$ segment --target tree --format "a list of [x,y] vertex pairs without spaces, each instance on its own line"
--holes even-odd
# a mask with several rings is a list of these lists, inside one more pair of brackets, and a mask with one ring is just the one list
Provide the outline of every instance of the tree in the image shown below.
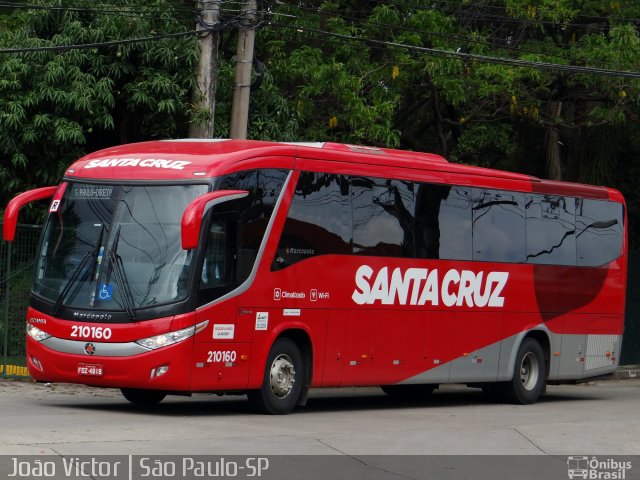
[[[640,84],[637,78],[595,75],[589,68],[640,72],[639,5],[635,2],[592,0],[425,0],[386,2],[359,0],[286,0],[262,5],[259,16],[248,137],[257,139],[331,141],[397,147],[440,153],[453,161],[506,169],[547,177],[624,187],[629,199],[638,195],[623,173],[640,151],[637,134],[640,127]],[[67,164],[85,151],[129,141],[186,135],[188,124],[204,117],[191,106],[197,48],[193,35],[84,50],[0,55],[0,154],[5,160],[0,168],[0,179],[14,191],[57,180]],[[12,28],[0,37],[3,46],[65,45],[193,31],[193,12],[185,1],[167,0],[124,1],[91,9],[39,10],[0,19]],[[220,10],[221,40],[214,136],[228,137],[235,54],[235,27],[239,22],[237,7],[223,2]],[[637,219],[637,207],[630,201],[630,216]]]
[[[639,129],[640,84],[637,78],[591,74],[588,68],[640,72],[639,6],[637,2],[581,1],[573,0],[425,1],[383,3],[360,0],[334,0],[330,1],[281,2],[274,6],[270,22],[258,35],[258,55],[267,66],[266,88],[253,94],[252,104],[257,115],[253,129],[254,138],[277,138],[284,133],[287,137],[392,146],[439,153],[454,161],[522,172],[550,178],[624,187],[628,198],[638,197],[623,172],[639,151],[635,135]],[[521,62],[547,64],[547,68],[517,66]],[[630,218],[638,218],[637,207],[630,202]],[[563,66],[572,67],[575,72],[562,71]],[[487,56],[506,60],[497,63]]]
[[[0,180],[3,184],[3,204],[19,190],[58,182],[67,166],[74,160],[91,150],[125,142],[185,135],[193,113],[189,102],[194,84],[193,71],[197,56],[191,15],[185,13],[178,3],[165,0],[124,1],[115,6],[102,4],[97,8],[67,9],[62,0],[46,1],[47,8],[29,10],[22,14],[17,25],[0,36],[0,48],[61,46],[60,50],[7,53],[0,56],[0,155],[4,160],[0,167]],[[189,35],[85,49],[65,49],[67,45],[90,44],[155,36],[183,31]],[[35,5],[45,5],[42,0]]]
[[[526,171],[553,178],[579,179],[585,181],[606,181],[606,175],[593,175],[606,169],[592,167],[591,163],[603,166],[604,160],[593,157],[593,130],[636,123],[639,97],[638,80],[501,64],[482,60],[479,56],[503,57],[509,60],[636,71],[640,54],[640,39],[634,20],[639,12],[635,2],[573,1],[540,0],[524,3],[517,0],[492,1],[401,2],[382,4],[353,0],[336,0],[329,2],[280,3],[270,26],[261,32],[261,52],[282,96],[297,107],[296,128],[307,138],[327,138],[436,151],[455,160]],[[584,149],[592,153],[585,162]]]

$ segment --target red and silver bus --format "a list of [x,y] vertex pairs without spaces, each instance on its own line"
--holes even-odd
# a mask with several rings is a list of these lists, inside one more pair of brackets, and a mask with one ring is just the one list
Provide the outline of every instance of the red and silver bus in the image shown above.
[[27,324],[27,362],[34,380],[119,388],[128,401],[147,404],[161,401],[167,395],[197,392],[244,393],[264,412],[285,413],[306,402],[309,387],[377,385],[393,395],[426,395],[445,382],[481,387],[509,401],[524,404],[536,402],[548,384],[574,382],[612,373],[618,365],[623,330],[627,268],[626,212],[623,196],[614,189],[544,180],[524,175],[450,163],[437,155],[331,143],[281,143],[227,140],[152,141],[104,149],[78,160],[65,173],[61,184],[24,193],[14,198],[5,211],[4,238],[13,240],[19,208],[30,201],[51,199],[37,257]]

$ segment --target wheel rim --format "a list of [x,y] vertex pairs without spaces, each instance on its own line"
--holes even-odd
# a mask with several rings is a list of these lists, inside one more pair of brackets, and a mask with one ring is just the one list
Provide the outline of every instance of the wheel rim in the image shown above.
[[540,373],[540,366],[536,355],[532,352],[527,352],[527,354],[523,357],[520,368],[520,378],[523,388],[528,391],[533,390],[537,384]]
[[281,354],[276,357],[272,363],[270,370],[270,384],[271,390],[276,397],[280,399],[287,397],[293,389],[295,382],[295,369],[291,357],[285,354]]

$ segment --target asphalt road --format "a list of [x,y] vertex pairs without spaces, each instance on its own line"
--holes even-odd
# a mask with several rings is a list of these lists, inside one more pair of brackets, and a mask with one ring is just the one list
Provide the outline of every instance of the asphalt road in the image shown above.
[[229,478],[272,480],[415,480],[436,479],[525,480],[578,478],[620,480],[640,479],[640,417],[637,412],[640,389],[640,379],[595,382],[577,386],[552,386],[538,405],[520,406],[491,403],[477,390],[455,385],[442,388],[427,401],[406,401],[387,397],[378,388],[313,390],[307,407],[286,416],[267,416],[253,413],[244,397],[218,397],[204,394],[191,397],[169,397],[155,408],[145,409],[128,404],[117,391],[69,385],[44,385],[21,381],[0,381],[0,477],[65,480],[73,479],[114,480]]
[[21,381],[0,380],[0,453],[4,455],[213,455],[547,455],[551,456],[584,455],[640,455],[640,379],[601,381],[572,386],[549,386],[546,395],[536,405],[518,406],[490,402],[477,390],[455,385],[446,386],[435,392],[428,401],[409,401],[390,398],[375,388],[313,390],[308,405],[287,416],[269,416],[253,413],[244,397],[220,397],[209,395],[196,395],[192,397],[168,397],[156,408],[146,409],[131,405],[115,390],[59,384],[45,385]]

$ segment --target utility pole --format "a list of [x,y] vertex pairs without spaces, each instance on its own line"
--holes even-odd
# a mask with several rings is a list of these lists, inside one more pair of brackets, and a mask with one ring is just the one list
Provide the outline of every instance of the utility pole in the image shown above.
[[191,123],[189,129],[189,138],[212,138],[214,129],[215,99],[217,82],[219,35],[217,28],[220,14],[220,0],[197,0],[197,7],[200,12],[196,28],[199,36],[199,44],[200,54],[197,72],[197,86],[193,95],[194,106],[199,110],[207,111],[209,115],[206,123]]
[[234,94],[233,98],[230,137],[236,139],[247,139],[248,119],[252,66],[254,49],[255,33],[257,10],[257,4],[256,0],[247,0],[242,9],[243,24],[239,31]]

